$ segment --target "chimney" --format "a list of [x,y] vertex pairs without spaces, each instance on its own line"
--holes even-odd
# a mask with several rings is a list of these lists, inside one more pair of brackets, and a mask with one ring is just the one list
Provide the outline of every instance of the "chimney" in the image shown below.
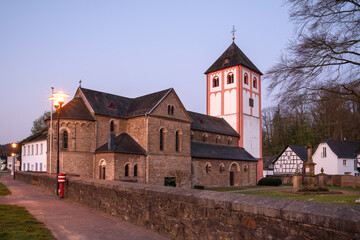
[[115,148],[115,135],[114,133],[110,133],[108,136],[108,150],[111,151]]

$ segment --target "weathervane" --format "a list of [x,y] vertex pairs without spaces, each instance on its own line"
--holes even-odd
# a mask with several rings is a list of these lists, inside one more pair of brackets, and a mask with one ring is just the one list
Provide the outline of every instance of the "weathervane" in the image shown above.
[[81,88],[81,84],[82,80],[80,78],[79,85],[80,89]]
[[234,42],[235,39],[235,35],[236,29],[235,31],[235,27],[233,24],[233,30],[231,32],[233,36],[232,38]]

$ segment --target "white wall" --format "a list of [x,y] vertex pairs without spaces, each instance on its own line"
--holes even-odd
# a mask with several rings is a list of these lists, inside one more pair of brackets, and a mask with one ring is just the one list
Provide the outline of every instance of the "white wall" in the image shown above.
[[230,126],[236,131],[238,131],[237,119],[237,115],[235,114],[231,114],[233,115],[226,115],[222,117],[230,124]]
[[213,116],[220,116],[221,114],[221,92],[217,92],[219,93],[212,93],[210,96],[210,115]]
[[[337,164],[338,159],[337,155],[334,153],[326,143],[320,143],[318,147],[313,155],[313,162],[316,163],[315,168],[315,174],[317,174],[321,173],[321,168],[323,168],[325,174],[339,174],[338,163]],[[327,148],[326,149],[326,157],[322,157],[323,147]]]
[[243,137],[244,147],[252,156],[256,158],[260,158],[260,119],[246,115],[243,115],[244,121],[244,125],[243,132],[244,130]]
[[234,90],[225,91],[224,98],[224,114],[231,114],[236,113],[237,109],[237,99],[236,89],[232,89]]
[[[41,141],[36,141],[27,143],[22,146],[22,163],[21,161],[22,167],[22,171],[47,171],[46,160],[47,143],[46,139]],[[36,151],[36,146],[39,146],[37,147],[38,151]],[[24,147],[26,148],[25,153],[24,151]],[[42,152],[41,149],[41,143],[42,145]],[[33,147],[34,151],[31,151]],[[30,149],[30,152],[27,150]],[[42,166],[42,169],[39,168]],[[24,165],[25,163],[25,167],[24,169]],[[37,170],[36,170],[36,166],[37,166]],[[30,146],[30,148],[27,147]]]
[[243,113],[246,114],[250,115],[250,110],[249,101],[250,95],[250,91],[244,89],[243,92]]

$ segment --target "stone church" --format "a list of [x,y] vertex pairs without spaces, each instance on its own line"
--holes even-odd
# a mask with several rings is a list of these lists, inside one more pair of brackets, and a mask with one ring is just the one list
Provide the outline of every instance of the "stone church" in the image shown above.
[[[224,53],[207,71],[207,87],[208,91],[207,108],[208,115],[187,111],[173,88],[134,98],[130,98],[79,87],[74,96],[62,109],[60,117],[60,172],[87,178],[137,182],[149,184],[193,187],[197,186],[216,187],[255,185],[257,181],[257,164],[261,154],[260,72],[238,47],[233,43]],[[47,157],[48,172],[55,173],[57,156],[57,122],[53,121],[52,129],[48,120],[48,132],[52,131],[52,142],[48,133],[48,154],[52,143],[52,154]],[[254,129],[246,129],[247,124]]]

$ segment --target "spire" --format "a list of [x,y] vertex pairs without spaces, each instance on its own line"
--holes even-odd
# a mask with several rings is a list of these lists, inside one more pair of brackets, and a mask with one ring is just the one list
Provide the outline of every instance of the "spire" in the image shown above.
[[232,39],[234,43],[235,38],[235,34],[236,30],[235,31],[235,27],[233,24],[233,30],[231,32],[233,36]]

